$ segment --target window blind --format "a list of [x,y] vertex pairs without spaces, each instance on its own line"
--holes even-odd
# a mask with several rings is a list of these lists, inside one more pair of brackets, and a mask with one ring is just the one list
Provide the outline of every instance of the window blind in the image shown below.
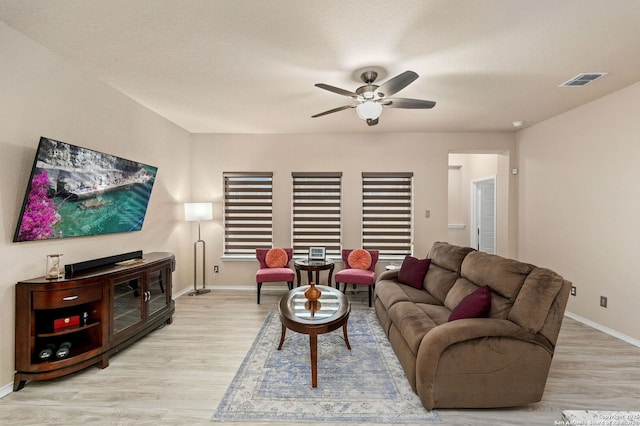
[[362,172],[362,228],[363,249],[378,249],[381,256],[403,256],[411,254],[413,245],[412,234],[412,181],[413,173],[409,172],[403,173],[385,173],[381,172],[371,173]]
[[224,172],[224,224],[225,232],[224,255],[255,255],[255,248],[271,248],[273,239],[272,216],[273,172]]
[[316,246],[325,247],[327,256],[340,256],[341,244],[341,188],[342,172],[295,173],[295,171],[292,175],[293,186],[292,195],[292,232],[294,255],[307,255],[309,247]]

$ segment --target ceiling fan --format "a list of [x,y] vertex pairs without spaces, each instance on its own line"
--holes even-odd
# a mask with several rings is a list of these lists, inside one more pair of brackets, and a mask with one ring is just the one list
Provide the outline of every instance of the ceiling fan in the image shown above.
[[357,102],[354,104],[346,105],[319,113],[312,116],[312,118],[318,117],[352,108],[356,108],[356,112],[361,119],[365,120],[368,125],[371,126],[378,124],[379,117],[384,107],[393,108],[418,109],[429,109],[435,107],[435,102],[426,100],[399,98],[391,98],[389,97],[403,89],[418,78],[418,74],[412,71],[406,71],[400,74],[380,85],[380,86],[373,84],[378,75],[376,71],[366,71],[361,74],[361,78],[365,85],[359,87],[353,92],[329,85],[321,83],[315,84],[315,86],[341,95],[353,98]]

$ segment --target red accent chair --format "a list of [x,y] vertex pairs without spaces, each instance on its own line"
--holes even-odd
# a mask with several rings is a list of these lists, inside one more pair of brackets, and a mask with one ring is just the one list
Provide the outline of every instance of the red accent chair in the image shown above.
[[348,258],[353,249],[342,249],[342,258],[345,266],[346,267],[335,275],[336,288],[340,290],[340,283],[344,283],[343,293],[345,293],[348,284],[359,285],[368,285],[369,307],[372,307],[372,296],[375,285],[375,269],[379,256],[379,250],[367,250],[371,256],[371,265],[367,270],[352,268],[348,262]]
[[259,262],[261,268],[256,272],[257,290],[257,304],[260,304],[260,295],[262,284],[265,282],[287,282],[289,290],[293,290],[293,284],[295,277],[295,273],[288,265],[293,256],[293,248],[285,248],[284,250],[287,254],[288,258],[286,267],[269,267],[266,262],[266,256],[269,250],[270,249],[256,249],[256,257]]

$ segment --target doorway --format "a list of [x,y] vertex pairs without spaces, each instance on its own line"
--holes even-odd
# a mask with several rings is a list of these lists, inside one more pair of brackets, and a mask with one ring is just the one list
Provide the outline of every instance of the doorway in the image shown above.
[[496,254],[496,176],[472,181],[471,196],[471,232],[470,239],[472,247],[480,251],[492,254]]

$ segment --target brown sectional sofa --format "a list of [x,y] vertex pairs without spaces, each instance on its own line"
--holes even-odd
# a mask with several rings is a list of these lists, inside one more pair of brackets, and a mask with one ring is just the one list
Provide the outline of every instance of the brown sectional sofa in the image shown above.
[[[432,260],[420,290],[398,282],[398,270],[381,272],[375,287],[375,311],[403,368],[412,387],[426,408],[485,408],[517,406],[541,401],[570,290],[571,283],[552,271],[547,269],[466,248],[439,242],[434,244],[427,257]],[[486,318],[470,318],[448,321],[451,312],[465,296],[484,285],[489,285],[491,296],[491,308]]]

